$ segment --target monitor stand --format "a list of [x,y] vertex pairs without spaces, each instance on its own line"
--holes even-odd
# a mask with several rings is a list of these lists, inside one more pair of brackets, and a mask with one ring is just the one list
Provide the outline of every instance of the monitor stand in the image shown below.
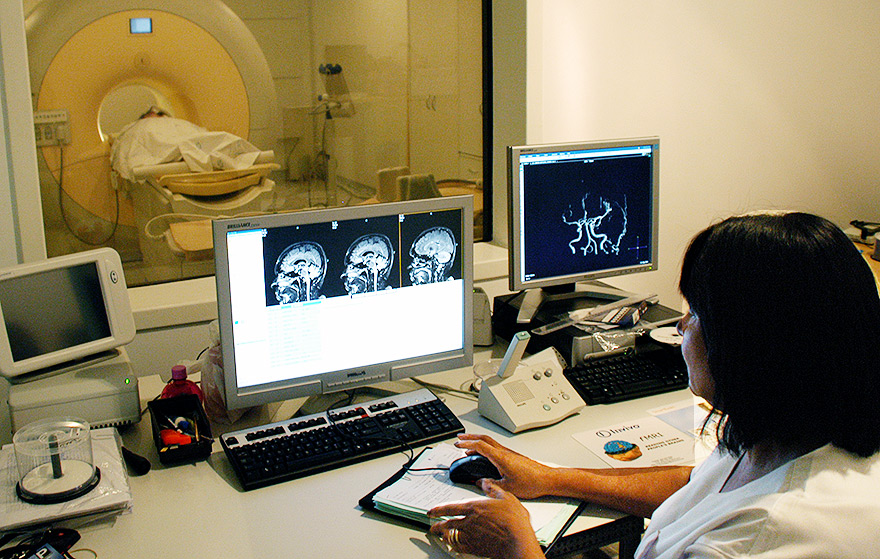
[[[588,281],[549,287],[528,289],[524,291],[524,297],[517,315],[517,323],[524,324],[530,323],[542,305],[547,302],[581,298],[604,299],[614,301],[634,297],[636,293],[625,291],[597,281]],[[646,297],[649,303],[653,304],[657,302],[657,297],[650,298]]]

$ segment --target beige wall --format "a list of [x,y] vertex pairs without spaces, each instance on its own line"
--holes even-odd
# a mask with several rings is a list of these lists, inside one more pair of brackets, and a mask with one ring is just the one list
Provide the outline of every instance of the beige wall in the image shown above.
[[845,227],[851,219],[880,220],[880,66],[880,43],[875,36],[880,24],[880,2],[823,0],[800,2],[781,0],[710,2],[653,0],[547,0],[529,2],[528,46],[528,141],[547,142],[657,135],[661,138],[661,224],[660,271],[616,280],[612,283],[632,289],[660,292],[663,302],[678,301],[675,286],[682,251],[692,235],[713,220],[738,212],[768,207],[804,210],[820,214]]

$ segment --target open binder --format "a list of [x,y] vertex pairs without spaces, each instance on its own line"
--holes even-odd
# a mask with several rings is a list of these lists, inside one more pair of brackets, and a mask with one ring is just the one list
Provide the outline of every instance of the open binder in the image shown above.
[[[463,451],[449,444],[442,443],[436,447],[426,449],[378,487],[358,501],[361,508],[391,516],[410,524],[423,528],[430,526],[435,521],[427,518],[426,513],[429,508],[442,503],[475,498],[486,498],[478,488],[458,485],[449,481],[447,469],[451,461],[464,455]],[[614,513],[602,518],[590,518],[587,523],[583,523],[582,513],[589,505],[568,499],[551,499],[523,501],[531,516],[536,529],[536,536],[548,557],[569,553],[573,550],[606,545],[628,538],[637,542],[643,529],[643,519]],[[573,534],[570,528],[579,524],[584,528]]]

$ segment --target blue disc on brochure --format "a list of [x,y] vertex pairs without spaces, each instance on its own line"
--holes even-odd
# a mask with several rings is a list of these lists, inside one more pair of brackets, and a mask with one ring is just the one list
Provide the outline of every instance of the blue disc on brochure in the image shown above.
[[637,446],[632,443],[626,441],[618,440],[606,442],[603,448],[604,452],[610,454],[621,453],[626,452],[631,450]]

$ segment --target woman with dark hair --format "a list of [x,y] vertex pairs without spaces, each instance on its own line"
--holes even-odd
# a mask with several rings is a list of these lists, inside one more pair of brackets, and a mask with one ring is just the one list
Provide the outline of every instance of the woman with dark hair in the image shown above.
[[487,436],[461,435],[456,445],[489,458],[503,475],[501,481],[480,480],[479,484],[492,499],[434,508],[431,516],[456,516],[430,528],[459,551],[499,558],[543,557],[525,511],[517,499],[551,495],[573,497],[652,518],[636,556],[643,559],[759,557],[767,559],[814,558],[859,558],[876,556],[880,541],[880,376],[876,355],[880,346],[880,299],[872,272],[846,235],[828,220],[802,213],[735,216],[707,228],[692,240],[684,257],[679,288],[690,309],[679,324],[691,391],[709,401],[717,413],[718,449],[698,467],[663,467],[595,470],[547,467],[505,448]]

